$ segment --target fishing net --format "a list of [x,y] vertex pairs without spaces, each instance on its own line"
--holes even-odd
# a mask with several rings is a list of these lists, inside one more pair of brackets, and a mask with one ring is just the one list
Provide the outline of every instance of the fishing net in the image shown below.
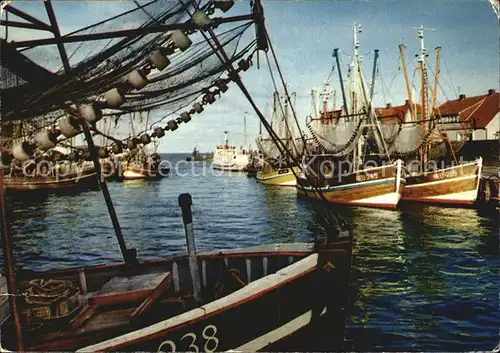
[[280,158],[281,154],[274,140],[268,138],[266,139],[260,139],[256,140],[256,144],[259,150],[264,156],[267,159],[276,159]]
[[364,119],[357,119],[359,120],[346,121],[342,121],[335,124],[324,124],[317,120],[314,120],[308,123],[307,126],[318,146],[330,154],[337,156],[344,156],[350,154],[356,146],[357,142],[362,134],[364,123]]
[[[126,37],[85,42],[64,43],[71,67],[71,79],[64,74],[61,63],[54,59],[57,50],[48,46],[29,47],[21,51],[2,39],[2,60],[0,70],[0,94],[2,98],[2,137],[26,139],[41,128],[52,128],[60,118],[68,114],[69,103],[76,102],[88,103],[122,82],[128,73],[146,64],[152,51],[172,44],[171,31],[141,34],[133,31],[157,25],[168,25],[189,22],[196,5],[205,10],[211,3],[204,0],[177,2],[166,0],[155,0],[140,4],[136,2],[125,11],[100,22],[65,35],[82,35],[123,29],[124,25],[133,32]],[[169,54],[170,65],[162,71],[153,71],[148,78],[149,84],[139,91],[135,90],[124,94],[125,102],[117,109],[103,111],[104,119],[115,120],[114,132],[129,121],[119,124],[117,119],[123,115],[141,111],[155,111],[148,125],[134,131],[138,134],[147,130],[193,102],[210,88],[215,80],[221,77],[226,68],[213,50],[213,40],[207,42],[198,30],[186,30],[187,35],[193,44],[186,50]],[[232,63],[246,56],[251,56],[256,47],[256,40],[251,40],[242,45],[239,41],[252,23],[224,23],[216,30],[217,38]],[[23,129],[8,127],[15,121],[23,120]]]
[[393,144],[395,140],[399,134],[401,130],[403,125],[398,123],[394,124],[380,124],[380,130],[384,139],[385,140],[387,144]]

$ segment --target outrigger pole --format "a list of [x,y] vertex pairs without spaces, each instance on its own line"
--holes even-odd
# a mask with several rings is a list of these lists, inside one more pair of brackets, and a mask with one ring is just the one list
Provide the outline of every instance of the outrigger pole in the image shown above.
[[2,240],[4,263],[6,273],[9,302],[13,318],[17,341],[17,350],[22,351],[24,350],[21,325],[21,320],[18,305],[18,299],[19,295],[18,291],[14,260],[12,239],[8,227],[6,202],[4,176],[4,168],[3,163],[0,158],[0,219],[1,227],[0,231]]
[[[106,182],[103,178],[98,153],[91,135],[88,124],[85,120],[81,124],[90,154],[92,158],[96,173],[96,177],[101,191],[104,197],[113,226],[123,259],[126,264],[132,264],[137,262],[135,248],[127,249],[121,229]],[[60,34],[58,25],[50,0],[46,0],[44,3],[50,22],[51,30],[54,35],[66,75],[70,75],[71,68],[69,62],[63,43],[63,40]],[[78,104],[76,104],[78,113]]]
[[[282,156],[287,156],[287,151],[290,159],[298,165],[300,165],[299,161],[289,152],[284,144],[276,134],[263,115],[252,98],[246,87],[243,83],[238,73],[234,68],[230,59],[215,34],[212,28],[209,27],[207,30],[213,42],[211,42],[206,34],[202,31],[201,33],[206,41],[212,48],[220,60],[226,67],[230,79],[237,84],[240,89],[249,102],[262,123],[275,143]],[[255,0],[253,14],[255,23],[257,24],[257,49],[265,50],[270,46],[268,42],[268,35],[264,25],[264,18],[260,0]],[[325,217],[331,222],[330,225],[335,225],[333,237],[339,236],[340,223],[336,216],[330,218],[327,211]],[[326,199],[319,189],[315,188],[323,201],[327,203]],[[291,170],[295,177],[299,177],[292,167]],[[283,81],[285,92],[289,97],[286,87]],[[190,16],[192,15],[186,10]],[[308,176],[305,177],[310,180]]]

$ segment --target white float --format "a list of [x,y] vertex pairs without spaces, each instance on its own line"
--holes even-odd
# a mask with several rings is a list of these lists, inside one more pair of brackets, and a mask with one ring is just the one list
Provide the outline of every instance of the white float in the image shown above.
[[182,51],[184,51],[190,47],[192,43],[192,42],[189,38],[185,33],[178,29],[178,30],[173,31],[171,38],[172,41],[175,45],[178,48]]
[[127,81],[137,90],[139,90],[143,88],[148,84],[148,80],[145,74],[142,70],[134,70],[129,73],[127,77]]
[[124,98],[120,92],[117,88],[113,88],[104,93],[104,98],[107,104],[111,107],[115,108],[120,107],[124,100]]
[[101,120],[102,116],[102,110],[98,108],[93,105],[89,104],[91,105],[84,105],[80,106],[79,110],[80,114],[87,122],[91,123],[95,123],[100,120]]
[[35,136],[35,142],[38,148],[39,148],[43,150],[47,150],[56,146],[57,139],[55,134],[51,131],[47,130],[43,130],[38,132]]
[[80,128],[79,126],[74,124],[74,120],[70,117],[66,117],[59,120],[58,125],[59,129],[64,136],[68,138],[74,137],[80,133]]

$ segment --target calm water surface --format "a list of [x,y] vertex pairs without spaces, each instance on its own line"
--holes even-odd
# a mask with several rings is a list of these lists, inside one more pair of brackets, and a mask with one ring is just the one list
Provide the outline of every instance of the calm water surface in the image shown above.
[[[353,283],[355,289],[348,324],[347,336],[354,350],[363,351],[428,350],[451,351],[491,350],[499,341],[500,314],[499,309],[499,281],[500,263],[498,233],[498,214],[485,214],[475,210],[413,205],[404,205],[397,211],[342,207],[338,211],[354,226],[356,255]],[[181,215],[177,199],[179,193],[188,192],[192,195],[197,246],[201,249],[232,248],[275,242],[310,241],[317,228],[308,200],[297,197],[294,189],[266,187],[243,175],[217,176],[207,167],[197,164],[193,171],[187,165],[179,168],[180,175],[174,174],[160,181],[108,183],[128,247],[136,247],[140,259],[157,258],[186,251]],[[99,192],[89,191],[73,195],[39,197],[35,199],[10,199],[11,228],[15,241],[18,266],[40,270],[122,261],[102,196]]]

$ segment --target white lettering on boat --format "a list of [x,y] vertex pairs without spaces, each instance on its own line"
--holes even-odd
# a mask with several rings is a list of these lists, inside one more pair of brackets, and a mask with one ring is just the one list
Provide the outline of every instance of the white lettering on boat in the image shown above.
[[448,171],[444,171],[433,174],[432,178],[435,180],[439,180],[441,179],[457,177],[458,176],[458,172],[455,170],[450,170]]
[[[202,336],[205,341],[203,351],[209,353],[214,353],[217,349],[219,345],[219,340],[216,336],[217,332],[217,327],[214,325],[209,325],[204,328],[202,332]],[[181,351],[190,352],[194,352],[199,353],[199,348],[196,344],[197,337],[195,333],[190,332],[184,335],[180,340],[180,342],[189,338],[191,338],[191,342],[188,347],[188,348]],[[158,348],[157,352],[167,353],[168,352],[176,352],[177,346],[175,342],[171,340],[167,340],[162,342]],[[163,350],[164,348],[171,348],[167,351]]]
[[378,179],[378,173],[367,173],[363,174],[357,174],[356,177],[356,181],[362,181],[373,180]]

